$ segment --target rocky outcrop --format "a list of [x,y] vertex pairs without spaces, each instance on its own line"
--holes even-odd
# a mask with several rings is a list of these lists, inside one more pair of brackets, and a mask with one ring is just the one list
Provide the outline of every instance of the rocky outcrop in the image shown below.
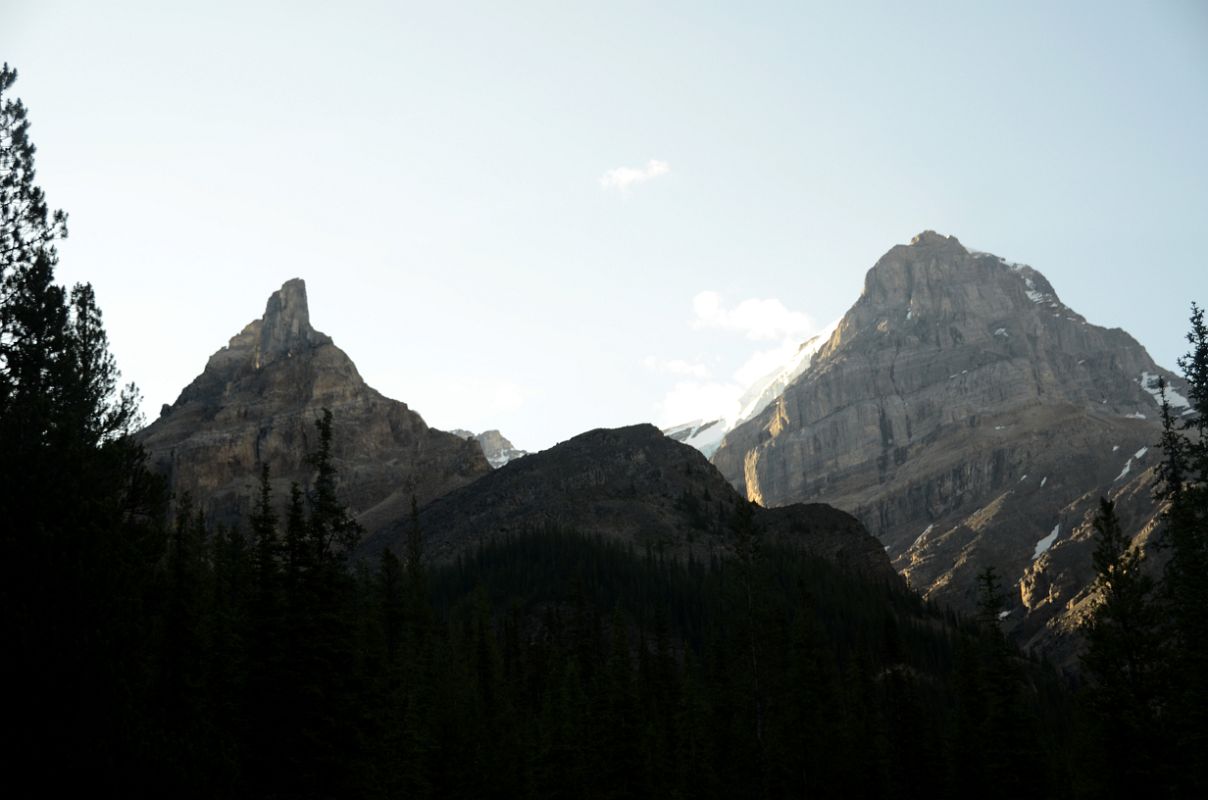
[[[521,533],[553,526],[613,538],[674,555],[695,554],[702,558],[727,552],[733,539],[730,523],[743,500],[699,451],[669,439],[652,425],[639,425],[625,428],[592,430],[545,451],[511,462],[473,484],[436,500],[419,510],[427,557],[446,561],[486,537]],[[754,525],[767,536],[792,544],[858,572],[884,579],[898,580],[882,548],[852,516],[825,505],[810,504],[771,510],[754,508]],[[361,552],[365,558],[375,557],[383,547],[401,549],[410,520],[366,540]]]
[[969,610],[975,602],[977,572],[993,565],[1014,589],[1008,623],[1021,639],[1043,645],[1043,632],[1084,588],[1091,574],[1086,514],[1100,494],[1127,496],[1135,534],[1152,531],[1155,509],[1148,492],[1159,430],[1155,383],[1160,376],[1178,388],[1182,385],[1124,331],[1093,326],[1063,303],[1045,277],[1032,268],[966,249],[956,239],[928,231],[885,254],[867,274],[863,292],[806,371],[757,417],[729,433],[712,460],[725,476],[750,498],[769,506],[820,499],[853,513],[883,542],[900,572],[926,596]]
[[498,468],[515,459],[528,455],[528,452],[517,448],[496,429],[488,430],[478,434],[462,429],[455,429],[449,432],[464,439],[471,439],[477,441],[489,463],[494,468]]
[[367,386],[346,354],[310,324],[305,282],[294,278],[269,298],[263,317],[252,322],[210,358],[203,372],[138,437],[148,452],[152,467],[168,476],[174,493],[190,492],[214,522],[237,522],[249,509],[261,463],[269,465],[277,497],[286,497],[291,481],[306,485],[312,476],[304,457],[317,446],[316,421],[325,407],[333,412],[334,456],[340,479],[340,496],[368,529],[374,530],[406,514],[412,495],[424,503],[474,480],[491,470],[477,444],[428,427],[418,413]]

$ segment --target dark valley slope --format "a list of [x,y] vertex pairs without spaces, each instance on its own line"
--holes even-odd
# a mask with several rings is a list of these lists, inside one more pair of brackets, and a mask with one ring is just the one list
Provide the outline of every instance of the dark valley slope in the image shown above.
[[[488,475],[423,507],[418,515],[428,557],[443,561],[488,538],[555,528],[570,529],[672,554],[723,555],[733,544],[732,524],[743,499],[701,453],[665,436],[651,424],[590,431],[547,450],[510,462]],[[753,528],[767,538],[794,546],[862,574],[897,579],[882,548],[852,516],[822,504],[805,504],[773,509],[753,508]],[[401,520],[397,525],[367,539],[361,549],[365,557],[375,557],[384,546],[401,552],[411,520]]]

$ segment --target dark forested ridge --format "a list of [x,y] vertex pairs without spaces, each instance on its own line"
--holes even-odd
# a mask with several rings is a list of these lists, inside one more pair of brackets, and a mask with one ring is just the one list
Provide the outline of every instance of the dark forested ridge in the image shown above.
[[[740,507],[747,507],[767,538],[796,547],[863,574],[899,581],[881,544],[852,516],[824,504],[797,504],[775,509],[750,506],[699,451],[665,437],[654,425],[643,424],[614,429],[595,429],[578,435],[543,452],[527,455],[418,509],[421,525],[428,533],[425,551],[433,561],[448,560],[485,537],[552,527],[577,530],[683,557],[690,554],[705,559],[726,548],[727,523]],[[361,557],[376,558],[384,546],[393,548],[398,555],[411,521],[404,518],[367,535],[357,549]]]
[[[791,511],[771,513],[698,483],[653,493],[642,514],[704,548],[667,548],[661,536],[604,537],[587,523],[539,525],[518,512],[512,526],[467,534],[487,502],[479,495],[456,515],[460,546],[441,562],[424,557],[428,543],[450,541],[438,515],[417,508],[365,557],[363,533],[340,496],[330,412],[316,416],[308,482],[276,493],[270,469],[261,468],[251,513],[234,525],[211,525],[188,494],[170,497],[131,435],[138,425],[133,389],[121,390],[92,288],[55,284],[56,240],[66,235],[66,215],[51,212],[36,185],[25,108],[7,96],[16,73],[0,71],[0,636],[6,663],[4,794],[54,795],[79,786],[130,796],[263,797],[1010,797],[1197,796],[1204,788],[1208,452],[1202,415],[1176,421],[1165,406],[1163,493],[1170,567],[1156,578],[1121,538],[1110,503],[1102,506],[1096,562],[1102,599],[1091,623],[1085,678],[1073,681],[1019,653],[998,630],[1002,601],[993,569],[983,573],[980,613],[968,619],[926,604],[894,578],[813,551],[792,537],[809,527]],[[1185,369],[1195,409],[1208,406],[1208,331],[1195,308]],[[541,459],[486,476],[508,502],[550,489]],[[614,516],[639,492],[600,473],[594,502]],[[692,477],[692,471],[672,468],[661,477]]]

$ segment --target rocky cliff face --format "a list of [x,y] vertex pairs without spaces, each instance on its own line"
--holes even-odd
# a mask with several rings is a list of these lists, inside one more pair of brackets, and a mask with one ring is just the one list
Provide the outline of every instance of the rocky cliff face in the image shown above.
[[262,462],[269,465],[278,499],[286,496],[292,480],[305,486],[312,476],[304,458],[318,443],[314,422],[326,407],[334,414],[334,447],[342,498],[370,531],[406,514],[413,493],[421,504],[472,481],[491,470],[477,444],[428,427],[418,413],[367,386],[346,354],[311,326],[304,281],[290,280],[269,298],[263,317],[252,322],[211,357],[204,370],[139,436],[154,468],[167,475],[175,493],[190,492],[214,522],[233,522],[248,511]]
[[955,238],[928,232],[886,253],[868,273],[863,292],[805,372],[756,418],[730,432],[712,460],[727,478],[752,499],[769,506],[820,499],[853,513],[883,542],[900,572],[925,595],[968,609],[975,603],[977,571],[992,564],[1012,589],[1013,603],[1007,623],[1021,640],[1044,644],[1091,577],[1088,512],[1101,494],[1123,498],[1136,535],[1149,535],[1156,511],[1149,495],[1159,430],[1155,388],[1159,375],[1178,388],[1183,384],[1155,364],[1143,348],[1123,330],[1096,327],[1062,303],[1048,281],[1035,269],[965,249]]
[[[471,484],[420,509],[420,524],[425,536],[425,552],[431,559],[448,559],[486,536],[509,534],[556,526],[654,547],[670,554],[723,555],[733,538],[728,525],[742,499],[699,451],[669,439],[651,424],[590,431],[554,447],[512,462]],[[825,505],[815,504],[755,510],[754,523],[766,536],[785,541],[861,573],[893,580],[897,578],[880,544],[852,516]],[[374,558],[384,546],[401,549],[410,521],[366,539],[361,556]]]

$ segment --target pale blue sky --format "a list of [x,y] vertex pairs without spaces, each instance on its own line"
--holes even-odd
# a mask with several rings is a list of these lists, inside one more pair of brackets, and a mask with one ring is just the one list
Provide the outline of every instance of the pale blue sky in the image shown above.
[[[15,93],[30,107],[41,182],[52,205],[69,211],[71,238],[62,245],[61,280],[94,282],[120,366],[142,388],[150,417],[198,373],[211,353],[260,312],[269,293],[291,276],[307,279],[313,322],[351,355],[370,384],[412,406],[437,427],[500,428],[523,448],[542,448],[586,429],[648,420],[668,424],[693,411],[687,397],[726,398],[744,365],[840,315],[857,298],[865,272],[883,252],[928,227],[1044,272],[1065,302],[1097,324],[1127,328],[1167,367],[1182,351],[1189,301],[1208,302],[1208,4],[1202,2],[820,3],[163,3],[0,0],[0,57],[21,71]],[[601,183],[613,168],[647,169],[653,159],[667,166],[623,189]],[[718,304],[702,319],[692,301],[707,290]],[[759,341],[746,335],[753,313],[770,328]]]

